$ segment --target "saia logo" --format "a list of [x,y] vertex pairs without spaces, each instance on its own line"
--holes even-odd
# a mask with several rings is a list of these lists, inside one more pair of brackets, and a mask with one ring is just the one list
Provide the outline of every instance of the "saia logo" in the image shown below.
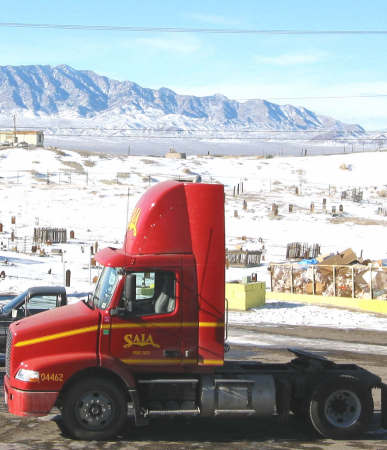
[[140,213],[141,212],[140,208],[135,208],[132,214],[130,222],[128,228],[129,231],[132,231],[134,237],[136,236],[137,232],[137,224],[139,219]]
[[139,335],[139,334],[132,335],[134,334],[127,334],[124,336],[124,340],[127,344],[124,344],[124,348],[129,348],[133,346],[137,346],[142,347],[151,346],[155,348],[160,348],[160,345],[154,342],[151,334],[150,333],[147,337],[144,332]]

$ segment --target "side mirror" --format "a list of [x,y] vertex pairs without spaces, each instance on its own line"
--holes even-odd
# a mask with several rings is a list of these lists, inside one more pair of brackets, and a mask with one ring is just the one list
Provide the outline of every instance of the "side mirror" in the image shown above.
[[124,302],[125,307],[128,312],[133,312],[133,307],[134,301],[136,297],[136,275],[132,274],[128,274],[125,278],[125,280],[123,292]]
[[125,308],[113,308],[115,309],[111,309],[110,312],[111,317],[115,317],[126,318],[128,314],[127,313],[127,309]]

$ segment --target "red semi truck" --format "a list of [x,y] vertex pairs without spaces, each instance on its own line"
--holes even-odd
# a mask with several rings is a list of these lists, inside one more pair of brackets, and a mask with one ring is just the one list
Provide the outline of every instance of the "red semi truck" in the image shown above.
[[99,440],[114,437],[127,427],[129,410],[136,425],[145,425],[151,418],[162,416],[238,417],[249,416],[265,417],[277,415],[285,419],[291,412],[310,422],[321,435],[334,438],[349,438],[365,430],[373,415],[372,388],[380,388],[382,405],[381,426],[387,427],[386,387],[379,377],[353,364],[337,364],[320,356],[294,349],[295,358],[284,364],[266,364],[249,361],[225,360],[225,252],[224,191],[222,185],[166,181],[158,184],[146,191],[133,211],[122,249],[108,248],[97,253],[96,259],[104,267],[94,292],[86,301],[45,312],[12,324],[7,335],[6,372],[4,380],[5,398],[10,412],[20,416],[40,416],[48,414],[55,405],[61,410],[63,427],[73,438]]

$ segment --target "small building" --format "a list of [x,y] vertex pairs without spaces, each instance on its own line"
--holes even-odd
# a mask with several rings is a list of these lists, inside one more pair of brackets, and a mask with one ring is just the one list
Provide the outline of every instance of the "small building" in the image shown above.
[[167,158],[180,159],[186,159],[186,153],[176,152],[176,150],[172,148],[170,148],[169,152],[165,154],[166,159]]
[[44,143],[44,135],[43,131],[28,130],[24,131],[20,130],[14,131],[4,131],[0,130],[0,145],[5,144],[5,145],[20,146],[26,145],[31,146],[42,147]]

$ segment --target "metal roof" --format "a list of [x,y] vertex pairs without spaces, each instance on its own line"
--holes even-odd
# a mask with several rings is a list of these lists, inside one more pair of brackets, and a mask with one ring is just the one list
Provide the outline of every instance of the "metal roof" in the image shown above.
[[[43,134],[43,131],[27,130],[29,131],[24,130],[16,131],[16,135],[30,135]],[[4,130],[0,130],[0,134],[13,135],[15,135],[15,131]]]

